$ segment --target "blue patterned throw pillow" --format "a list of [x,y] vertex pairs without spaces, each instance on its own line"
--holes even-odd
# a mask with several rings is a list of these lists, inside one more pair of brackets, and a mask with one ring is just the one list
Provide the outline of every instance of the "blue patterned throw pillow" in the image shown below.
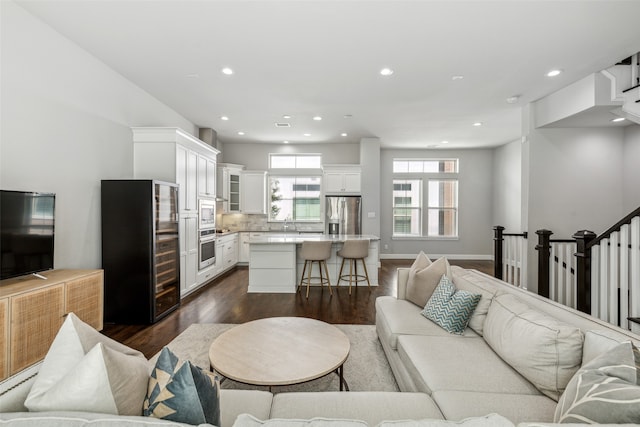
[[144,402],[144,415],[167,420],[195,425],[207,423],[220,426],[219,383],[216,377],[193,365],[188,360],[180,364],[178,359],[166,346],[161,352],[149,379],[147,396]]
[[456,290],[455,286],[447,276],[443,275],[438,285],[431,296],[421,314],[434,322],[450,333],[457,334],[462,334],[466,327],[472,314],[481,298],[481,295],[462,290]]

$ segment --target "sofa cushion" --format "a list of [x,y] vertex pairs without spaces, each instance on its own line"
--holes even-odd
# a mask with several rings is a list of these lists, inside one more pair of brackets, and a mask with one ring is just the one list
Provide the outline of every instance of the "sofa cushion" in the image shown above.
[[[16,412],[6,413],[0,412],[0,424],[4,427],[193,427],[189,424],[186,424],[140,416],[123,416],[97,413],[83,412],[76,412],[57,411],[53,412]],[[200,427],[214,427],[209,424],[201,424]]]
[[450,274],[450,268],[447,259],[443,257],[433,262],[430,261],[423,252],[420,252],[410,269],[406,289],[406,299],[420,307],[424,307],[437,286],[442,276]]
[[484,324],[489,307],[495,295],[496,289],[494,285],[483,279],[483,277],[470,274],[468,270],[458,268],[452,269],[452,275],[454,283],[457,288],[481,295],[481,298],[476,307],[469,320],[468,327],[481,336],[483,335]]
[[587,364],[598,356],[614,348],[622,342],[618,337],[606,331],[594,330],[590,330],[585,332],[583,349],[582,366]]
[[270,417],[273,396],[270,392],[258,390],[244,390],[222,389],[220,393],[221,420],[220,427],[231,427],[238,416],[243,413],[248,413],[260,419],[265,419]]
[[521,394],[540,394],[534,386],[499,357],[493,351],[481,337],[471,338],[465,338],[454,335],[425,337],[404,335],[398,338],[398,354],[400,358],[419,390],[430,394],[435,391],[444,390],[457,390]]
[[314,417],[310,419],[287,419],[275,418],[262,420],[248,414],[241,414],[236,420],[233,425],[233,427],[368,427],[368,424],[360,420],[356,420],[333,418]]
[[165,346],[160,353],[155,366],[150,375],[147,394],[144,404],[144,415],[164,419],[191,424],[209,423],[216,425],[220,425],[219,381],[212,373],[208,373],[186,361],[180,363],[177,357]]
[[498,413],[515,423],[527,421],[552,421],[556,405],[554,400],[541,394],[536,395],[526,394],[496,393],[469,391],[444,390],[434,392],[432,396],[447,419],[460,419],[478,416],[489,413]]
[[46,355],[33,385],[25,401],[25,406],[31,411],[78,411],[122,415],[141,415],[148,381],[148,368],[146,358],[139,352],[131,349],[103,335],[70,313],[58,332]]
[[379,424],[377,427],[514,427],[514,424],[504,417],[497,414],[489,414],[481,416],[465,418],[459,421],[437,420],[426,419],[420,420],[385,421]]
[[293,392],[291,393],[281,393],[274,395],[271,418],[293,418],[304,419],[329,415],[336,418],[353,419],[362,420],[373,426],[384,420],[397,419],[419,419],[423,418],[444,419],[436,405],[429,396],[423,393],[367,392]]
[[484,328],[484,338],[497,354],[537,387],[543,393],[557,401],[561,393],[580,366],[582,358],[583,335],[580,329],[564,323],[533,309],[512,294],[499,294],[494,299],[489,309]]
[[[446,336],[450,335],[449,333],[433,322],[420,315],[421,308],[410,302],[405,300],[397,299],[391,296],[382,296],[377,298],[375,303],[376,311],[376,328],[380,339],[385,341],[394,351],[397,347],[397,338],[401,335],[425,335]],[[470,329],[466,328],[462,336],[477,337],[478,335]]]
[[458,290],[447,276],[443,275],[437,287],[430,298],[421,314],[434,322],[450,333],[461,335],[467,326],[470,317],[481,297],[481,294],[475,294],[462,290]]
[[597,357],[580,369],[571,380],[557,405],[554,421],[562,423],[580,422],[593,423],[640,423],[640,352],[630,341],[618,345],[607,352]]

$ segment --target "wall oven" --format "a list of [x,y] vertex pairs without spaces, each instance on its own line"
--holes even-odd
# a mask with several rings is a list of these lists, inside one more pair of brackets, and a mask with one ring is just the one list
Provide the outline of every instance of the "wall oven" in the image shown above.
[[200,231],[199,246],[199,269],[201,270],[205,268],[214,264],[216,257],[216,234],[215,229],[202,230]]

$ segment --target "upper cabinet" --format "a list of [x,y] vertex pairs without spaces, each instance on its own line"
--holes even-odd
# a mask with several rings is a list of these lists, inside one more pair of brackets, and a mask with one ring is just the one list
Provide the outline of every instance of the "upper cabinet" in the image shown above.
[[325,195],[355,194],[357,195],[361,193],[361,171],[359,165],[323,165],[323,184]]
[[241,184],[240,188],[241,204],[241,212],[247,214],[267,214],[266,191],[267,174],[266,171],[243,171],[241,175]]
[[198,183],[198,192],[200,196],[207,197],[216,197],[216,162],[208,157],[203,155],[198,155],[197,179]]
[[222,198],[222,212],[227,213],[239,213],[241,210],[241,176],[244,166],[235,164],[225,163],[220,163],[218,166],[217,179],[217,194],[219,198]]
[[179,128],[136,127],[132,128],[134,145],[134,179],[153,179],[176,183],[180,186],[179,195],[179,209],[181,213],[197,213],[197,199],[201,196],[216,197],[216,156],[220,152]]

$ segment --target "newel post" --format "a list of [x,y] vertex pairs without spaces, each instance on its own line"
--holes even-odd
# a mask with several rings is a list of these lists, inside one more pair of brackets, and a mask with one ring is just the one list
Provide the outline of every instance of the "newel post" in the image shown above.
[[550,249],[550,237],[553,233],[552,231],[544,229],[538,230],[535,232],[538,236],[538,243],[535,248],[538,252],[538,294],[545,297],[549,298],[549,283]]
[[494,231],[494,277],[499,279],[503,279],[503,232],[505,227],[497,225],[493,227]]
[[576,297],[577,309],[591,315],[591,249],[590,242],[596,238],[596,234],[588,230],[579,230],[571,237],[576,240],[577,246],[577,250],[575,254],[576,260],[576,267],[577,293]]

